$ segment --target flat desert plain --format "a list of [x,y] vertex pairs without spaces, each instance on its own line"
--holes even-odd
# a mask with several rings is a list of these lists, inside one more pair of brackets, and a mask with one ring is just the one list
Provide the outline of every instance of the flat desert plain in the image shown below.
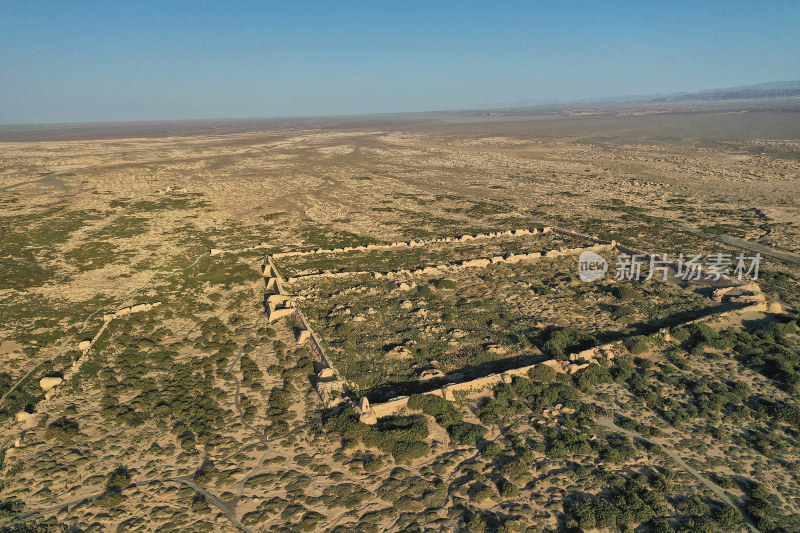
[[[789,99],[773,101],[548,109],[361,117],[0,127],[0,528],[16,531],[800,531],[800,352],[796,318],[800,295],[800,102]],[[646,279],[648,256],[729,256],[729,279]],[[609,262],[608,275],[590,283],[578,278],[578,252],[590,248]],[[643,277],[614,277],[618,256],[643,250]],[[734,273],[739,255],[760,267],[741,280]]]

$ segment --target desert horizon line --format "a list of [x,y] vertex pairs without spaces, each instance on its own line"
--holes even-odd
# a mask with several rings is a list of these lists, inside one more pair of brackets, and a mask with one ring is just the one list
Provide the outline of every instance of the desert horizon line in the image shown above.
[[[707,103],[741,101],[760,101],[769,99],[800,98],[800,79],[795,80],[781,80],[729,87],[719,87],[708,89],[686,90],[678,92],[637,95],[597,96],[582,99],[533,103],[504,104],[448,109],[431,109],[408,111],[389,111],[321,114],[266,115],[177,118],[137,119],[37,122],[0,122],[0,127],[6,131],[11,127],[84,126],[93,126],[131,124],[164,124],[203,122],[224,122],[245,121],[334,119],[446,114],[504,112],[519,110],[567,110],[562,108],[574,106],[593,106],[601,108],[636,104],[641,105],[653,105],[673,103]],[[755,95],[714,99],[701,96],[733,92],[747,93],[760,92],[761,96]],[[789,91],[788,95],[775,95],[774,91]],[[773,89],[782,85],[792,86]]]

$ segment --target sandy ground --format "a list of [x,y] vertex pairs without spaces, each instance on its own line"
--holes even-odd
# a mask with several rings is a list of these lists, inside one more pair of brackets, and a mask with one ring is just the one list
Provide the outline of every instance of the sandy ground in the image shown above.
[[[480,483],[494,483],[465,468],[470,465],[496,478],[503,462],[482,456],[474,446],[452,447],[447,433],[430,420],[432,455],[401,465],[367,447],[344,448],[319,436],[320,405],[306,375],[297,371],[293,331],[284,323],[267,337],[259,269],[262,253],[334,246],[350,242],[379,242],[554,224],[659,252],[742,252],[733,239],[794,254],[800,253],[800,147],[798,113],[757,105],[745,111],[726,108],[644,114],[628,108],[609,115],[590,110],[549,115],[377,117],[265,122],[59,127],[47,131],[0,128],[0,351],[6,388],[34,369],[20,390],[30,394],[3,423],[3,501],[23,501],[30,520],[48,518],[89,531],[236,530],[268,531],[307,520],[308,530],[353,529],[372,520],[374,530],[402,531],[421,521],[445,532],[462,526],[475,512],[505,519],[517,526],[553,527],[564,522],[563,503],[574,490],[569,461],[536,456],[538,472],[520,480],[521,497],[468,503]],[[157,310],[114,325],[94,356],[94,374],[45,403],[37,379],[68,367],[78,355],[77,343],[99,331],[102,314],[154,299],[164,302]],[[211,399],[210,411],[222,413],[212,435],[201,435],[197,422],[160,410],[156,397],[175,393],[169,377],[188,367],[201,394],[189,403]],[[791,306],[800,302],[798,265],[767,258],[762,266],[764,293]],[[131,470],[133,483],[119,503],[103,499],[110,472],[122,463]],[[789,506],[795,479],[763,457],[752,460],[782,484],[775,489]],[[290,390],[291,414],[284,430],[268,407],[274,390]],[[652,467],[672,468],[664,460],[640,450],[630,463],[618,465],[620,475]],[[56,441],[47,428],[62,416],[79,423],[73,441]],[[486,438],[514,454],[509,428],[492,426]],[[14,415],[21,409],[38,411],[18,448],[11,448],[22,430]],[[355,502],[335,501],[329,490],[352,491],[350,484],[367,489]],[[718,372],[742,372],[751,383],[776,388],[727,361]],[[247,352],[261,374],[246,380],[241,357]],[[702,484],[688,475],[681,479],[683,490],[704,495]],[[127,364],[132,357],[170,357],[168,367],[154,363]],[[155,415],[133,425],[125,407]],[[262,242],[259,249],[210,257],[208,249],[243,250]],[[420,494],[405,494],[393,476],[403,476]],[[422,493],[439,494],[439,483],[446,485],[444,501],[422,499]],[[477,423],[473,405],[463,405],[466,419]],[[379,464],[367,470],[365,455],[378,455]],[[236,346],[230,354],[220,347],[228,339]],[[183,426],[196,432],[188,444]],[[517,424],[532,432],[532,419]],[[723,443],[712,453],[724,458]],[[625,387],[613,392],[624,400]]]

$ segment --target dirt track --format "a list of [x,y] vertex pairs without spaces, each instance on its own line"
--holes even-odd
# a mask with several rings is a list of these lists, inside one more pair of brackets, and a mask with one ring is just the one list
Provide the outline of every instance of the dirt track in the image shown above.
[[614,424],[613,419],[606,417],[602,417],[597,420],[597,424],[610,430],[622,433],[636,439],[652,444],[657,444],[661,447],[665,454],[675,461],[676,463],[697,479],[717,496],[725,503],[741,512],[749,528],[755,533],[761,533],[752,521],[741,507],[732,501],[728,495],[718,486],[712,482],[707,478],[684,462],[681,458],[662,443],[642,436],[638,434],[624,429]]

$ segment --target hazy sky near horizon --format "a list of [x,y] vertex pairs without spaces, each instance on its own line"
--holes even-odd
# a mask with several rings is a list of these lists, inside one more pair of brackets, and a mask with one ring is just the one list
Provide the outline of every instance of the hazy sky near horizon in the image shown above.
[[170,0],[161,2],[0,0],[0,124],[29,123],[324,115],[482,108],[570,101],[624,95],[644,95],[800,79],[800,3],[793,1],[520,1],[472,2],[206,1]]

